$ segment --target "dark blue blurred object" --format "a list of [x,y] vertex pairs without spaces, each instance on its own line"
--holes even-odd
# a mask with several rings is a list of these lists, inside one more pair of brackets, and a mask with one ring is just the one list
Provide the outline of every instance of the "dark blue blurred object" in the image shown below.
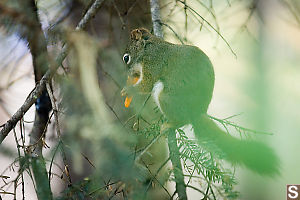
[[51,101],[49,97],[48,93],[45,89],[42,94],[37,100],[35,104],[36,109],[39,114],[41,114],[48,115],[49,113],[52,109]]

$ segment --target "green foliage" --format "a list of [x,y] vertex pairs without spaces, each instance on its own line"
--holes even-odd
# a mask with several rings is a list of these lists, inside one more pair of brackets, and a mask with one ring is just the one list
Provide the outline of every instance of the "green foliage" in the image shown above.
[[200,178],[200,184],[203,188],[207,188],[204,196],[210,197],[213,199],[217,199],[218,196],[229,199],[236,199],[238,196],[238,192],[234,190],[234,185],[237,184],[235,180],[234,174],[228,169],[224,169],[223,165],[221,160],[213,157],[213,154],[207,151],[200,147],[196,140],[188,138],[185,133],[182,129],[177,129],[178,137],[178,141],[181,153],[181,157],[184,163],[184,167],[189,174],[187,175],[189,179],[188,183],[192,182],[195,178],[199,180]]
[[43,158],[39,157],[35,158],[33,157],[31,160],[32,171],[33,173],[35,182],[37,186],[36,189],[37,190],[36,192],[39,199],[43,199],[48,200],[52,199],[52,193],[50,188],[50,184],[48,180],[47,171],[46,167],[45,166],[45,162]]

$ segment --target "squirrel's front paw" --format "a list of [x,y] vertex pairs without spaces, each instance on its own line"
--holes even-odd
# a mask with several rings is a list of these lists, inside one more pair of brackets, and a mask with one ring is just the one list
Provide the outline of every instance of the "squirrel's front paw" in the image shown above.
[[121,91],[121,96],[127,96],[127,90],[125,86]]
[[132,100],[132,95],[128,94],[129,93],[128,89],[130,89],[128,87],[124,87],[121,91],[121,96],[126,96],[125,103],[124,101],[124,105],[127,109],[130,105]]

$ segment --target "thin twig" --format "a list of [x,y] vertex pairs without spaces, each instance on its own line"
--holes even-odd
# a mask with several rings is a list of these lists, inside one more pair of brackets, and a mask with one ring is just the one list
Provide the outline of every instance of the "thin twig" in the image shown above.
[[80,21],[76,27],[76,30],[81,30],[85,29],[87,25],[90,21],[91,19],[95,17],[96,14],[105,0],[95,0],[94,2],[85,14],[83,18]]
[[280,0],[280,1],[283,5],[287,7],[287,8],[294,17],[298,24],[299,26],[300,24],[300,17],[298,13],[300,13],[295,10],[295,9],[296,8],[291,5],[290,4],[288,1],[284,0]]
[[82,153],[81,154],[88,162],[94,169],[96,169],[95,165],[91,162],[93,161],[90,161],[90,160],[87,156]]
[[147,164],[142,160],[141,160],[143,164],[147,169],[149,173],[150,174],[152,179],[151,178],[151,182],[153,179],[156,180],[159,185],[165,190],[169,197],[171,197],[171,195],[167,189],[156,177],[156,175],[153,175]]
[[[21,159],[20,146],[21,145],[19,145],[15,129],[12,131],[14,132],[14,136],[17,148],[18,156],[18,158],[20,166],[22,165],[21,162],[20,157]],[[20,170],[21,176],[21,180],[22,188],[23,200],[24,198],[24,179],[23,172],[24,171]],[[16,197],[16,186],[15,188],[15,199]],[[15,181],[17,184],[17,179]],[[17,175],[20,176],[20,174]]]
[[156,179],[156,177],[157,177],[159,173],[170,160],[170,158],[169,156],[165,162],[164,160],[164,162],[158,169],[149,182],[148,187],[147,185],[146,193],[148,191],[154,179]]
[[246,128],[235,124],[225,119],[229,119],[227,118],[223,119],[219,119],[212,116],[210,116],[208,117],[222,124],[223,125],[228,125],[233,127],[237,129],[238,130],[244,131],[245,132],[258,134],[269,135],[273,135],[273,133],[266,132],[253,130],[253,129]]
[[188,18],[187,11],[186,0],[184,0],[185,5],[184,8],[185,22],[185,34],[184,39],[186,40],[187,39],[187,35],[188,23]]
[[112,1],[114,2],[112,2],[115,9],[118,15],[122,25],[122,29],[125,29],[126,25],[126,24],[119,9],[116,4],[115,0]]
[[[49,83],[46,83],[46,87],[49,95],[53,110],[54,114],[55,121],[56,125],[56,127],[59,143],[61,143],[61,155],[63,159],[64,166],[69,172],[69,167],[68,167],[66,155],[64,149],[63,143],[61,137],[61,133],[59,123],[58,114],[57,110],[58,110],[56,105],[54,96]],[[66,174],[68,178],[69,184],[70,187],[72,185],[72,181],[70,175],[68,174],[70,173]]]
[[171,26],[165,23],[160,23],[170,29],[174,34],[176,37],[181,43],[182,44],[184,44],[184,42],[181,38],[175,31]]
[[[186,185],[186,187],[191,188],[199,192],[204,195],[205,195],[205,192],[204,192],[197,188],[191,185]],[[210,200],[211,198],[208,196],[205,197]]]
[[165,134],[163,133],[158,134],[160,135],[155,136],[147,146],[143,149],[141,153],[138,154],[135,159],[135,162],[138,162],[144,153],[147,152],[150,147],[155,143],[156,143],[161,136]]
[[231,47],[228,42],[220,32],[209,22],[203,17],[195,10],[186,4],[185,3],[184,1],[178,0],[177,1],[181,3],[185,6],[193,13],[194,13],[204,21],[206,22],[204,23],[207,23],[209,27],[211,27],[222,39],[226,44],[232,53],[235,57],[236,59],[237,57],[237,55],[236,54]]
[[55,149],[52,157],[50,163],[48,174],[49,184],[51,180],[52,168],[54,161],[55,156],[60,144],[62,143],[58,143]]
[[[19,124],[20,124],[20,132],[22,144],[24,147],[25,143],[25,126],[24,121],[22,118]],[[25,200],[25,190],[24,181],[23,172],[22,175],[22,196],[23,200]],[[23,152],[25,156],[26,151],[25,153],[25,148],[23,148]]]

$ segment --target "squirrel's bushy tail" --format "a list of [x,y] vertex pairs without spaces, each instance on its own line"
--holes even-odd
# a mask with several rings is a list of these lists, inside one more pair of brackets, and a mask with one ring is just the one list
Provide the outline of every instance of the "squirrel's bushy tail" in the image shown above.
[[193,124],[195,135],[198,140],[200,145],[207,150],[214,153],[227,160],[234,164],[238,164],[243,165],[250,169],[263,175],[267,175],[271,176],[279,174],[279,159],[272,149],[263,143],[251,140],[240,140],[226,133],[219,128],[207,115],[203,115],[200,120],[194,123]]

